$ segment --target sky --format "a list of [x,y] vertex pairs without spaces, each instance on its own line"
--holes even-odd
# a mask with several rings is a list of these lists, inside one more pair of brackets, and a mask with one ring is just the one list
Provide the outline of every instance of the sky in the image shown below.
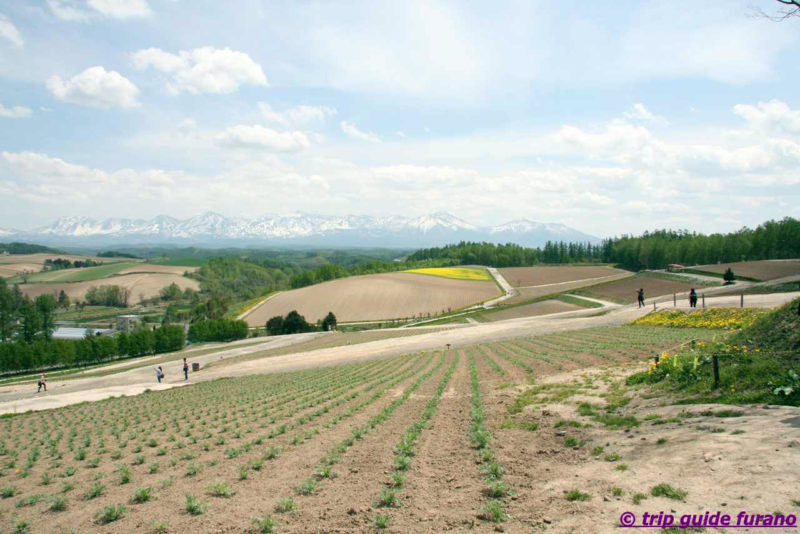
[[496,225],[515,219],[562,223],[599,238],[663,228],[723,233],[800,213],[800,61],[800,16],[776,23],[758,13],[775,14],[780,7],[774,0],[553,2],[324,1],[208,0],[0,0],[0,228],[30,230],[64,216],[147,218],[162,214],[184,219],[207,211],[248,218],[306,212],[330,215],[421,215],[444,211],[478,225]]

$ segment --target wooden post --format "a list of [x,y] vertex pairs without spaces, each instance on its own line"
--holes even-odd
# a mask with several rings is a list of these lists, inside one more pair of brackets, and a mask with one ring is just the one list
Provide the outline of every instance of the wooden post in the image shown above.
[[743,293],[741,294],[740,295],[740,307],[743,308],[744,306],[744,297]]
[[719,375],[719,366],[718,357],[716,354],[712,356],[713,379],[714,379],[713,385],[713,389],[718,389],[720,380]]
[[676,299],[676,293],[673,293],[673,302],[675,308],[677,306]]
[[447,346],[447,350],[450,350],[451,345],[452,344],[448,343],[445,345]]
[[705,305],[705,296],[703,293],[702,298],[702,307],[704,310],[706,306]]
[[656,309],[656,302],[654,299],[653,304],[653,308],[655,312]]

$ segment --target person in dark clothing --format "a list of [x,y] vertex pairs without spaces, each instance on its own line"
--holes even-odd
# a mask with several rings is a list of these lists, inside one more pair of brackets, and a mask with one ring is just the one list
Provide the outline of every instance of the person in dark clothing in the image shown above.
[[643,288],[640,288],[637,292],[638,303],[638,307],[640,308],[645,306],[644,293],[644,292]]
[[689,297],[690,307],[695,308],[696,308],[698,299],[697,294],[694,288],[692,288],[689,293]]
[[188,379],[189,366],[186,358],[183,358],[183,371],[185,376],[185,380],[189,380]]
[[37,393],[41,391],[42,387],[46,393],[47,389],[46,378],[46,373],[42,373],[38,382],[38,388]]

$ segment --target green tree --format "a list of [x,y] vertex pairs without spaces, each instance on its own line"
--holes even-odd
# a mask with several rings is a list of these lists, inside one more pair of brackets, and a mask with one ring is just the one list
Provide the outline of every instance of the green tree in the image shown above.
[[4,280],[0,277],[0,341],[5,342],[11,339],[13,332],[15,305],[13,292],[7,286]]
[[59,293],[58,300],[58,306],[64,309],[69,309],[70,305],[71,304],[70,299],[66,293],[62,289]]
[[35,304],[27,298],[25,298],[20,308],[21,328],[22,337],[24,341],[29,343],[34,340],[40,329],[40,315],[37,310]]
[[40,327],[44,338],[49,340],[51,338],[54,328],[54,322],[53,320],[54,312],[57,307],[56,299],[52,295],[44,294],[37,297],[35,300],[36,309],[40,317]]
[[337,326],[337,321],[336,317],[333,312],[329,312],[321,322],[321,326],[324,331],[328,331],[335,330]]
[[283,317],[279,315],[271,318],[266,322],[265,327],[269,335],[278,335],[282,334],[283,328]]
[[733,270],[729,266],[724,273],[723,278],[726,282],[732,282],[735,280],[735,276]]

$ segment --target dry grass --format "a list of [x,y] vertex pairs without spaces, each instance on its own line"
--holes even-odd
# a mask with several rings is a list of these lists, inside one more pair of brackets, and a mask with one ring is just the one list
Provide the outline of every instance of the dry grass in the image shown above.
[[278,294],[245,318],[250,325],[261,326],[270,318],[277,315],[286,315],[289,311],[296,310],[310,321],[316,321],[332,311],[340,322],[382,320],[440,313],[449,309],[454,310],[487,300],[500,295],[500,290],[493,282],[485,281],[456,280],[434,276],[424,276],[400,272],[351,277],[332,281]]

